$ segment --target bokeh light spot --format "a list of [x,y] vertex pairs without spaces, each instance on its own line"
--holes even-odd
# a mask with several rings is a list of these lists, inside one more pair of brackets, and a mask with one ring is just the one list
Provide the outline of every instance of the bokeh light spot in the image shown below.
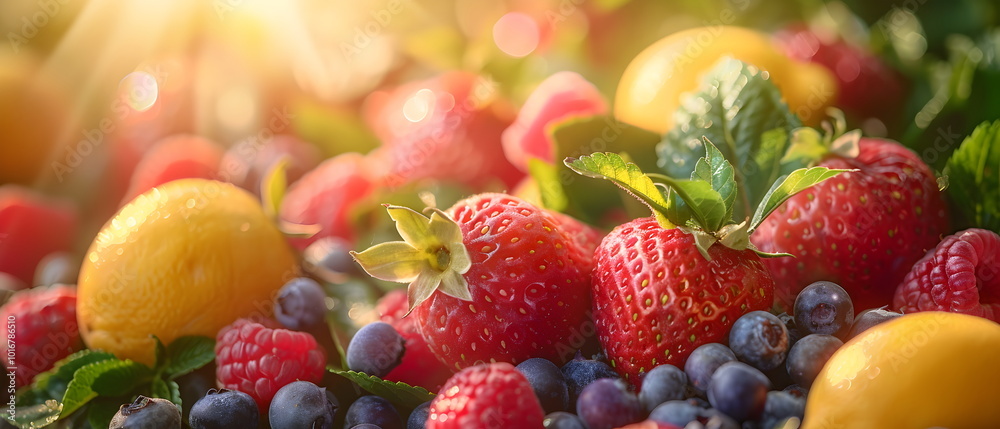
[[540,30],[538,24],[528,15],[517,12],[511,12],[502,16],[493,27],[493,37],[498,48],[505,53],[514,57],[523,57],[529,55],[538,47],[540,39]]
[[429,89],[425,88],[416,92],[411,97],[407,99],[403,107],[403,114],[405,118],[411,122],[419,122],[431,115],[433,111],[435,102],[435,93]]
[[137,111],[145,111],[151,108],[155,103],[158,97],[159,88],[156,80],[151,74],[144,72],[138,71],[126,75],[119,83],[119,95],[126,105]]

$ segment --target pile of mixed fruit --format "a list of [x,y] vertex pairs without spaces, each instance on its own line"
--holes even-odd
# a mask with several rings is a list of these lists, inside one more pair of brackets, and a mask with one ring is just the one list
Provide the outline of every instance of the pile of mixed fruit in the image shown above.
[[323,161],[315,147],[290,134],[227,150],[207,138],[189,135],[167,137],[139,157],[115,210],[83,254],[68,253],[78,229],[75,208],[12,185],[0,188],[0,270],[11,294],[0,310],[9,334],[3,350],[13,395],[2,424],[24,428],[51,425],[99,428],[655,428],[1000,428],[995,386],[1000,385],[1000,190],[1000,121],[985,122],[928,165],[927,156],[892,140],[872,137],[847,126],[882,114],[888,128],[906,89],[894,69],[863,48],[798,27],[773,35],[733,26],[708,26],[676,33],[645,49],[625,70],[611,108],[597,87],[575,72],[559,72],[540,83],[516,112],[487,77],[455,70],[373,95],[365,117],[383,143],[369,153],[344,153]]

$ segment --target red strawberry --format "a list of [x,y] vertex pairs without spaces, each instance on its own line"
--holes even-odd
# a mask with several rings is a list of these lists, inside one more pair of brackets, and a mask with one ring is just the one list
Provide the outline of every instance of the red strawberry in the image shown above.
[[14,185],[0,186],[0,273],[6,273],[16,278],[26,286],[30,286],[34,281],[36,268],[44,257],[54,252],[72,250],[78,226],[78,215],[76,207],[68,201],[41,196],[28,189]]
[[592,250],[581,248],[574,237],[564,231],[563,221],[543,210],[512,196],[501,194],[480,194],[460,201],[446,213],[437,210],[429,219],[406,208],[390,206],[389,211],[405,241],[380,244],[354,256],[371,275],[387,280],[409,282],[409,302],[428,346],[449,368],[459,369],[486,362],[520,362],[532,357],[542,357],[558,363],[566,361],[582,343],[580,332],[587,320]]
[[[6,330],[14,329],[16,337],[13,342],[4,341],[0,342],[0,352],[9,359],[4,359],[7,369],[15,374],[15,386],[24,386],[31,383],[36,375],[52,368],[53,364],[82,348],[76,317],[76,289],[69,286],[53,286],[36,288],[17,293],[0,309],[0,316],[6,325]],[[10,344],[17,346],[14,350],[7,350]]]
[[286,170],[286,182],[292,184],[314,168],[322,161],[321,153],[318,148],[311,144],[289,135],[278,135],[264,142],[254,137],[238,143],[226,152],[221,162],[220,173],[221,178],[250,191],[255,194],[259,194],[261,181],[274,164],[284,157],[288,162]]
[[491,429],[520,428],[542,428],[544,413],[539,402],[526,378],[513,366],[508,363],[492,363],[466,368],[453,376],[431,403],[426,424],[427,429],[463,429],[474,428]]
[[382,321],[391,324],[405,340],[405,351],[401,363],[386,375],[384,379],[392,381],[398,381],[425,388],[432,392],[437,392],[452,374],[452,370],[439,361],[428,347],[426,342],[420,333],[416,317],[404,317],[408,309],[406,292],[402,290],[395,290],[382,297],[376,305],[376,309]]
[[1000,322],[1000,244],[1000,236],[991,231],[972,228],[947,237],[933,250],[916,263],[896,290],[892,308],[904,313],[924,311],[946,311],[974,315]]
[[354,240],[355,232],[350,220],[350,213],[358,201],[368,196],[373,189],[372,179],[368,172],[368,160],[362,155],[355,153],[346,153],[325,161],[304,176],[290,187],[282,202],[280,217],[285,221],[298,224],[317,224],[322,228],[320,232],[309,238],[295,238],[289,240],[295,247],[301,250],[323,237],[338,237],[350,240]]
[[762,224],[753,237],[753,241],[762,251],[785,251],[797,257],[765,260],[776,281],[778,302],[789,309],[800,289],[820,279],[835,282],[848,291],[858,311],[890,304],[894,290],[916,261],[935,245],[948,226],[948,216],[933,173],[912,151],[893,141],[864,138],[859,142],[859,155],[849,158],[831,154],[818,164],[830,168],[859,170],[842,174],[790,199]]
[[186,178],[195,178],[216,179],[224,150],[216,143],[203,137],[192,135],[175,135],[162,140],[152,147],[143,157],[137,166],[122,204],[126,203],[148,190],[171,181]]
[[216,358],[216,376],[218,384],[223,388],[240,391],[249,394],[256,402],[261,412],[265,413],[275,393],[282,387],[294,381],[301,380],[317,383],[321,380],[325,372],[326,358],[325,352],[311,334],[283,329],[274,329],[246,319],[240,319],[219,331],[215,348]]

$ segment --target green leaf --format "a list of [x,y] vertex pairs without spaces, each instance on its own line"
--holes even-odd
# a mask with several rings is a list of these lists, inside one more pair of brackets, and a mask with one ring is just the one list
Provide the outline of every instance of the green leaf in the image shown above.
[[166,366],[167,362],[167,355],[166,348],[160,339],[155,334],[150,336],[154,339],[155,346],[154,353],[154,364],[153,368],[159,370]]
[[329,370],[333,373],[339,375],[348,379],[355,383],[363,389],[375,395],[380,396],[404,408],[411,408],[433,399],[435,395],[421,387],[415,386],[411,386],[401,382],[392,382],[367,374],[353,371]]
[[75,353],[55,363],[52,369],[40,374],[36,377],[29,390],[42,400],[49,399],[62,400],[68,385],[73,378],[76,371],[84,366],[95,363],[115,359],[113,354],[102,351],[86,349]]
[[273,219],[277,219],[280,212],[281,205],[287,186],[287,177],[286,173],[288,162],[287,158],[282,158],[274,163],[264,176],[261,183],[261,193],[263,205],[266,214]]
[[696,162],[695,169],[691,176],[691,180],[701,180],[711,184],[712,189],[716,191],[722,199],[725,207],[725,213],[723,217],[723,221],[731,220],[737,195],[736,183],[734,177],[734,171],[732,166],[712,142],[707,138],[703,138],[706,152],[705,157],[701,158]]
[[660,188],[633,163],[626,162],[620,155],[613,153],[597,153],[576,158],[567,158],[563,161],[570,169],[584,176],[609,180],[645,203],[650,209],[662,227],[669,228],[675,226],[667,219],[668,203]]
[[151,386],[151,395],[156,398],[160,398],[169,400],[179,407],[182,405],[179,390],[179,386],[174,380],[164,380],[158,377],[153,379]]
[[727,57],[709,71],[699,89],[682,100],[681,107],[674,115],[676,127],[663,137],[657,148],[659,167],[671,177],[690,177],[698,159],[705,154],[701,140],[705,136],[715,144],[735,169],[734,175],[740,196],[739,202],[734,209],[734,217],[740,220],[747,217],[769,188],[770,181],[752,179],[758,175],[771,176],[773,169],[773,157],[784,155],[787,141],[763,139],[767,132],[780,128],[790,135],[792,130],[801,126],[801,121],[785,104],[777,87],[755,67]]
[[[58,401],[50,399],[41,404],[17,407],[13,423],[17,427],[22,429],[35,428],[40,428],[50,426],[58,420],[63,407]],[[4,418],[10,418],[7,414]]]
[[711,183],[701,180],[679,180],[660,175],[653,175],[670,186],[669,204],[666,214],[667,218],[676,225],[690,225],[692,221],[700,228],[708,232],[718,231],[730,218],[726,217],[727,208],[721,195],[713,188]]
[[792,196],[810,187],[835,176],[840,173],[852,170],[829,169],[825,167],[813,167],[799,169],[776,181],[764,197],[764,201],[757,208],[750,225],[749,232],[752,233],[766,217]]
[[965,139],[947,162],[945,173],[949,184],[947,190],[955,205],[971,225],[1000,233],[1000,120],[992,122],[983,122]]
[[69,384],[62,399],[63,407],[59,417],[66,417],[99,395],[108,396],[117,396],[122,395],[130,391],[138,385],[148,381],[152,371],[143,364],[129,360],[122,360],[112,359],[85,365],[75,372],[72,380]]
[[90,424],[92,428],[105,428],[109,427],[110,422],[121,406],[131,401],[130,398],[109,398],[99,397],[94,400],[88,405],[87,416],[87,420]]
[[214,339],[202,336],[184,336],[173,341],[166,349],[167,360],[164,369],[164,374],[171,380],[183,375],[187,374],[211,362],[215,359],[215,343]]
[[528,163],[529,173],[538,186],[543,206],[547,209],[560,212],[565,211],[569,203],[563,187],[560,181],[558,166],[549,163],[536,158],[529,158]]

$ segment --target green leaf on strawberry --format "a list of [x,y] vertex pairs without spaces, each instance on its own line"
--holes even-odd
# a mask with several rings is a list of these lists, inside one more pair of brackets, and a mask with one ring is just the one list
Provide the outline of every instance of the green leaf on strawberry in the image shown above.
[[329,371],[341,376],[353,382],[366,391],[372,394],[382,397],[391,402],[404,408],[413,408],[425,402],[432,400],[436,395],[419,386],[411,386],[405,383],[388,381],[372,375],[354,371],[334,370]]
[[662,192],[649,177],[642,172],[636,164],[625,161],[622,156],[614,153],[602,153],[598,152],[588,156],[582,156],[578,158],[566,158],[565,165],[579,174],[589,177],[606,179],[621,187],[639,199],[651,209],[662,227],[669,228],[675,225],[667,218],[668,202]]
[[988,229],[1000,233],[1000,192],[997,185],[1000,180],[1000,120],[981,124],[965,139],[947,162],[945,173],[949,185],[947,190],[957,207],[972,226]]
[[765,194],[762,202],[755,212],[749,228],[750,232],[756,229],[765,218],[782,204],[797,193],[847,170],[832,170],[825,167],[814,167],[798,169],[776,181],[769,191]]
[[151,375],[150,369],[143,364],[129,360],[111,359],[85,365],[77,370],[68,386],[62,400],[63,407],[60,413],[60,419],[68,416],[100,395],[109,396],[118,396],[126,393],[148,379]]

